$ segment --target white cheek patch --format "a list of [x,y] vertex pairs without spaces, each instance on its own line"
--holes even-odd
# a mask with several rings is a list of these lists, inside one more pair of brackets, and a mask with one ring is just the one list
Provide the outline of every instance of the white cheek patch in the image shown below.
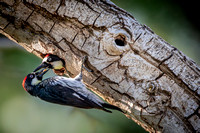
[[55,68],[53,69],[59,69],[63,68],[63,65],[61,61],[55,61],[50,64]]
[[42,81],[38,80],[35,76],[34,80],[33,78],[31,84],[34,85],[36,85]]
[[47,57],[45,57],[42,62],[47,62]]

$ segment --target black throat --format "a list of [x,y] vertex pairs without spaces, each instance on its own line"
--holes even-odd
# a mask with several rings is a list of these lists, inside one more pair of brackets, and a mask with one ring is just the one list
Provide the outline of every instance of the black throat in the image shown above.
[[25,85],[26,89],[26,90],[29,94],[33,96],[38,96],[36,95],[40,92],[39,91],[37,86],[34,86],[30,85],[32,86]]

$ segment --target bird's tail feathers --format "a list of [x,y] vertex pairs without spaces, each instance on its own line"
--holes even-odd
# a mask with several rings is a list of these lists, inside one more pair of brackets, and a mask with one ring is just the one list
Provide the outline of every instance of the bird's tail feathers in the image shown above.
[[113,112],[104,108],[101,109],[109,113],[111,113]]

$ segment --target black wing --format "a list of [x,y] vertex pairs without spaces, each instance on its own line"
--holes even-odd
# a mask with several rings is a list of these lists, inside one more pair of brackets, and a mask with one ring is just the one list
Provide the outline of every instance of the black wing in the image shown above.
[[38,88],[42,88],[39,91],[39,93],[37,95],[39,98],[48,102],[64,105],[67,105],[82,108],[102,108],[102,106],[97,103],[94,102],[79,93],[78,93],[69,87],[65,86],[64,88],[63,85],[57,84],[51,85],[47,86],[49,85],[44,86],[44,84],[40,84],[40,87]]

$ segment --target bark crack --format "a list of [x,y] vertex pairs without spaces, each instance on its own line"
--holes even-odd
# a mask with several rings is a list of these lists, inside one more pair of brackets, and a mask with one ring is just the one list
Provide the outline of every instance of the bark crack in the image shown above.
[[60,0],[60,3],[58,7],[55,12],[56,12],[57,15],[58,13],[59,8],[63,5],[65,5],[65,0]]
[[161,71],[160,67],[163,63],[170,59],[174,54],[174,50],[176,49],[173,49],[171,55],[166,58],[159,63],[158,67]]
[[102,12],[95,18],[95,19],[92,25],[93,26],[95,27],[95,24],[98,18],[101,16]]
[[[144,118],[142,114],[144,109],[142,108],[140,112],[140,116],[141,120],[145,122],[145,124],[147,124],[148,126],[152,126],[151,125],[145,117]],[[156,131],[153,126],[152,128],[154,132]]]
[[160,127],[160,123],[165,116],[166,116],[167,108],[166,108],[158,122],[157,125],[158,127],[163,128],[161,127]]
[[106,69],[112,65],[116,62],[118,62],[116,61],[118,60],[114,61],[105,67],[100,70],[101,71],[105,70]]
[[81,47],[81,50],[83,48],[88,38],[86,36],[85,39]]
[[134,43],[140,38],[143,33],[140,33],[136,38],[134,41]]
[[[130,36],[131,39],[133,36],[132,31],[131,33],[131,29],[130,31],[128,27],[127,29],[127,24],[126,26],[123,18],[124,17],[120,17],[122,16],[118,13],[117,12],[117,16],[120,22],[119,24],[123,26],[122,27]],[[115,22],[115,24],[116,24],[116,23]]]
[[97,77],[91,84],[92,85],[100,79],[102,75],[101,75]]
[[2,30],[5,32],[4,30],[12,23],[10,21]]
[[100,14],[99,13],[99,12],[93,9],[88,3],[83,0],[77,0],[77,1],[82,3],[83,4],[84,4],[90,9],[96,13]]
[[30,15],[31,17],[34,12],[34,10],[32,10],[32,11],[28,17],[27,17],[25,21],[27,22],[30,17]]
[[73,38],[71,42],[71,45],[73,43],[76,37],[79,33],[78,31]]
[[186,118],[187,120],[193,116],[196,115],[200,118],[200,114],[199,109],[200,111],[200,106],[195,110],[196,111],[187,117]]
[[57,22],[54,22],[48,33],[50,34],[56,23]]
[[168,106],[168,110],[169,108],[174,114],[175,115],[176,115],[179,120],[180,118],[180,122],[181,120],[185,125],[184,124],[185,128],[188,128],[188,131],[192,131],[194,133],[195,131],[195,130],[191,124],[190,122],[189,124],[189,121],[181,115],[180,114],[180,113],[176,111],[176,110],[171,107]]
[[[121,93],[121,92],[114,88],[110,85],[109,84],[110,89],[114,90],[114,91],[123,96],[123,95],[127,97],[131,100],[134,100],[134,98],[129,95],[125,93]],[[128,104],[126,105],[129,107],[130,107]],[[137,104],[140,105],[142,107],[139,103]],[[117,85],[119,86],[118,83]]]
[[157,80],[161,78],[164,74],[165,73],[162,73],[157,77],[154,79]]
[[[37,5],[38,1],[34,3],[26,0],[20,1],[15,1],[15,6],[6,5],[7,2],[0,2],[0,18],[3,18],[4,23],[1,29],[5,35],[11,38],[19,43],[29,51],[37,55],[42,52],[47,51],[53,54],[59,54],[63,59],[73,58],[72,63],[76,65],[76,61],[84,55],[89,55],[91,58],[89,66],[95,71],[87,77],[92,79],[88,82],[98,89],[94,91],[99,93],[102,97],[109,99],[115,104],[120,104],[122,109],[127,110],[126,115],[151,132],[169,126],[175,125],[177,121],[170,121],[173,123],[166,126],[162,123],[172,116],[183,123],[180,128],[183,127],[183,131],[194,131],[193,124],[190,120],[194,115],[200,117],[200,107],[195,105],[200,104],[200,96],[194,91],[189,89],[191,83],[187,83],[181,76],[185,69],[179,67],[178,74],[170,69],[175,69],[167,64],[177,55],[177,58],[180,58],[180,62],[187,66],[189,70],[194,71],[194,76],[200,76],[199,70],[198,66],[183,54],[173,47],[168,44],[152,32],[147,26],[139,24],[130,14],[110,2],[104,1],[89,1],[81,0],[73,1],[73,8],[65,4],[65,0],[60,0],[56,3],[49,1],[54,3],[53,8],[49,9],[51,7],[43,4]],[[119,57],[112,55],[104,47],[111,39],[111,43],[118,32],[126,35],[128,44],[124,47],[111,47],[111,52],[119,49]],[[178,106],[179,102],[172,104],[174,96],[173,93],[178,93],[179,87],[183,94],[191,97],[187,101],[194,100],[195,104],[193,105],[184,105],[184,110],[193,109],[194,112],[182,112]],[[156,90],[151,91],[147,85],[152,82],[155,83]],[[23,4],[29,12],[27,14],[19,9]],[[72,65],[67,68],[72,72],[76,70]],[[42,23],[37,23],[45,19],[49,25]],[[80,14],[91,10],[93,14]],[[105,35],[112,35],[107,37],[104,44],[103,40]],[[137,64],[139,66],[143,72],[138,72]],[[148,119],[145,115],[145,113],[153,118]],[[174,115],[167,116],[171,111]],[[60,11],[65,15],[59,16]],[[109,74],[110,71],[115,71],[115,73]],[[71,11],[69,16],[66,11]],[[150,72],[152,76],[147,77]],[[62,31],[62,27],[67,28]],[[68,30],[72,31],[68,35]],[[41,2],[47,3],[45,0]],[[128,69],[132,67],[136,69]],[[170,89],[174,89],[171,93]],[[37,44],[37,41],[42,43]],[[105,89],[100,88],[105,86]],[[75,9],[79,11],[72,11]],[[148,71],[146,75],[145,70]],[[139,64],[135,61],[138,60]],[[196,81],[193,83],[198,84]],[[42,19],[36,19],[37,17]],[[108,20],[112,18],[114,20]],[[29,22],[33,20],[35,22]],[[188,116],[186,119],[184,116]],[[170,82],[168,87],[168,82]]]
[[75,46],[71,45],[70,41],[69,43],[64,37],[63,39],[65,42],[69,47],[72,52],[73,53],[77,56],[80,57],[80,55],[75,52],[72,47],[73,47]]

